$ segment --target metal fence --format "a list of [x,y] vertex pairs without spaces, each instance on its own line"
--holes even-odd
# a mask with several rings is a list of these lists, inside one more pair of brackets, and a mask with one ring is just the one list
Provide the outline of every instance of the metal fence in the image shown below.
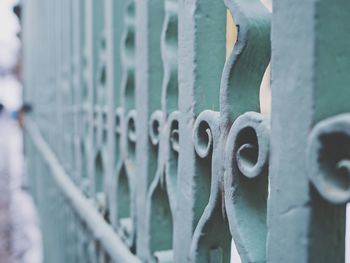
[[[345,262],[345,206],[350,197],[349,159],[350,155],[350,87],[350,41],[348,23],[350,19],[350,2],[343,0],[282,0],[274,1],[273,14],[258,0],[31,0],[24,2],[24,18],[23,23],[25,100],[33,105],[33,111],[26,121],[25,151],[28,162],[31,189],[39,209],[43,231],[46,262],[230,262],[232,243],[236,247],[242,262]],[[272,73],[271,90],[272,111],[261,113],[261,82],[271,60]],[[226,51],[228,31],[235,29],[237,35],[233,49]],[[227,23],[227,9],[235,23]]]

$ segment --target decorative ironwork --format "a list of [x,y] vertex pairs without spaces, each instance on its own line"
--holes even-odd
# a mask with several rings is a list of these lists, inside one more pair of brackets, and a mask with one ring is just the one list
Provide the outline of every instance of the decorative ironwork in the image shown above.
[[[42,220],[46,262],[230,262],[232,247],[236,246],[241,262],[344,262],[345,206],[349,199],[349,117],[348,90],[350,58],[346,24],[350,15],[350,4],[340,0],[331,5],[324,0],[298,2],[287,0],[276,1],[272,14],[260,0],[142,0],[78,0],[33,0],[24,3],[25,100],[33,104],[34,112],[27,118],[25,147],[31,189]],[[272,77],[272,113],[261,110],[260,100],[261,84],[271,59]],[[236,42],[226,58],[226,27],[233,26],[237,34]],[[234,23],[227,23],[227,11],[232,15]]]

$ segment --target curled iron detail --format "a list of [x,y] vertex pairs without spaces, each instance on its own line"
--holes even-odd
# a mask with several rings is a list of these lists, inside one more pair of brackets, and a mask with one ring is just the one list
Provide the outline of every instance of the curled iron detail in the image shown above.
[[136,133],[136,116],[137,114],[135,109],[129,111],[126,117],[127,129],[127,134],[129,141],[135,143],[136,141],[137,136]]
[[269,155],[269,139],[270,127],[268,118],[261,114],[254,112],[247,112],[236,119],[229,132],[226,145],[226,170],[229,173],[233,173],[236,169],[247,178],[254,178],[263,173],[267,166]]
[[108,121],[108,108],[107,106],[103,106],[102,109],[102,115],[103,125],[106,126]]
[[116,133],[121,134],[122,129],[121,127],[124,114],[123,112],[123,108],[119,107],[115,110],[115,129]]
[[171,149],[176,152],[178,153],[180,149],[179,142],[179,111],[175,111],[171,113],[168,118],[169,128],[169,138],[171,145]]
[[334,117],[328,118],[316,124],[309,134],[306,153],[306,160],[309,179],[320,195],[329,202],[337,204],[344,204],[350,201],[350,114],[341,114]]
[[[267,229],[266,222],[268,186],[267,176],[268,172],[269,149],[270,121],[268,117],[256,112],[247,112],[236,119],[231,128],[226,141],[225,158],[225,168],[226,172],[224,178],[225,206],[230,229],[243,263],[244,262],[266,262],[266,243]],[[250,218],[250,220],[245,220],[245,218]]]
[[201,158],[206,158],[211,155],[213,150],[214,138],[219,138],[219,119],[221,113],[209,110],[204,110],[198,117],[195,122],[194,127],[193,137],[194,145],[196,152]]
[[156,146],[159,144],[159,139],[160,133],[164,124],[164,118],[165,120],[164,114],[162,111],[158,110],[154,112],[153,113],[150,118],[149,125],[149,133],[150,139],[153,145]]

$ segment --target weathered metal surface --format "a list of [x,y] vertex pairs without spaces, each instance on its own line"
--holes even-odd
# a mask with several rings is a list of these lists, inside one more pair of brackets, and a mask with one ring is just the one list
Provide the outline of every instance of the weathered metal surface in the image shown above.
[[[348,20],[350,4],[341,1],[329,2],[322,0],[304,2],[282,1],[274,1],[274,13],[272,25],[272,111],[270,171],[270,188],[268,222],[268,262],[344,262],[345,250],[345,198],[340,199],[336,196],[346,193],[339,181],[346,182],[348,179],[343,172],[342,160],[347,158],[343,148],[338,146],[340,140],[343,147],[348,148],[346,126],[340,127],[345,118],[335,115],[347,112],[350,107],[345,101],[349,94],[348,82],[350,77],[346,72],[350,62],[349,39],[345,37],[347,30],[343,21]],[[329,188],[326,192],[322,184],[326,183]],[[329,191],[334,192],[330,197]]]
[[[202,247],[205,253],[207,249],[205,242],[199,245],[200,227],[195,237],[193,234],[208,203],[211,189],[212,176],[212,159],[209,152],[207,158],[203,159],[198,156],[195,151],[193,136],[194,123],[197,116],[206,109],[219,110],[219,92],[221,73],[225,60],[225,43],[226,11],[223,1],[189,1],[179,0],[179,7],[179,108],[180,112],[179,127],[180,138],[179,143],[180,147],[178,175],[178,215],[175,224],[174,258],[176,262],[186,262],[194,259],[196,251]],[[209,235],[204,234],[202,239],[207,239]],[[219,235],[227,235],[228,231]],[[207,132],[204,128],[204,137]]]
[[[331,6],[324,0],[306,2],[282,0],[275,3],[273,13],[260,0],[154,0],[136,1],[132,0],[76,1],[33,0],[25,4],[24,34],[26,99],[34,105],[27,145],[27,153],[32,180],[32,190],[42,215],[47,262],[99,262],[139,260],[145,262],[232,262],[231,247],[235,246],[242,262],[344,262],[345,205],[348,201],[349,143],[348,90],[350,58],[346,28],[350,5],[342,0]],[[261,106],[261,84],[272,54],[272,113],[268,112],[269,105]],[[226,39],[226,27],[234,27],[237,34],[233,49],[226,54],[226,43],[235,41]],[[235,23],[227,23],[226,15],[228,9]],[[42,136],[32,130],[37,126]]]

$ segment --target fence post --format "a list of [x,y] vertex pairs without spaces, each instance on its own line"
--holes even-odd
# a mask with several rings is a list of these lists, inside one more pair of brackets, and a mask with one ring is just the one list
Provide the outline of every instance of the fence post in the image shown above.
[[150,121],[152,113],[161,108],[160,96],[163,78],[163,66],[161,56],[160,40],[164,17],[164,0],[148,0],[146,1],[136,1],[136,98],[136,107],[138,115],[137,122],[137,145],[136,154],[138,179],[136,183],[137,191],[137,226],[138,230],[137,241],[137,251],[138,255],[142,260],[146,260],[151,257],[150,252],[149,228],[144,216],[147,210],[145,203],[150,185],[156,172],[158,155],[157,146],[153,145],[150,136]]
[[[226,10],[223,1],[197,1],[179,0],[179,50],[178,54],[179,70],[179,109],[181,113],[179,121],[179,143],[180,149],[178,175],[178,208],[175,222],[174,239],[174,256],[175,262],[188,262],[191,256],[190,252],[191,246],[198,246],[198,250],[205,249],[203,244],[192,240],[193,234],[209,200],[212,177],[215,171],[211,171],[211,156],[203,159],[195,153],[193,134],[195,120],[201,112],[207,109],[219,111],[219,99],[221,72],[225,62],[226,28]],[[210,236],[204,234],[204,240]]]
[[350,2],[339,0],[330,2],[325,0],[301,1],[282,0],[274,2],[274,9],[272,27],[272,119],[270,173],[270,188],[268,222],[268,262],[344,262],[345,222],[345,203],[349,200],[348,173],[346,162],[349,158],[348,150],[349,144],[348,120],[336,115],[350,111],[350,107],[347,101],[350,95],[348,70],[350,66],[349,38],[347,25],[350,18]]

